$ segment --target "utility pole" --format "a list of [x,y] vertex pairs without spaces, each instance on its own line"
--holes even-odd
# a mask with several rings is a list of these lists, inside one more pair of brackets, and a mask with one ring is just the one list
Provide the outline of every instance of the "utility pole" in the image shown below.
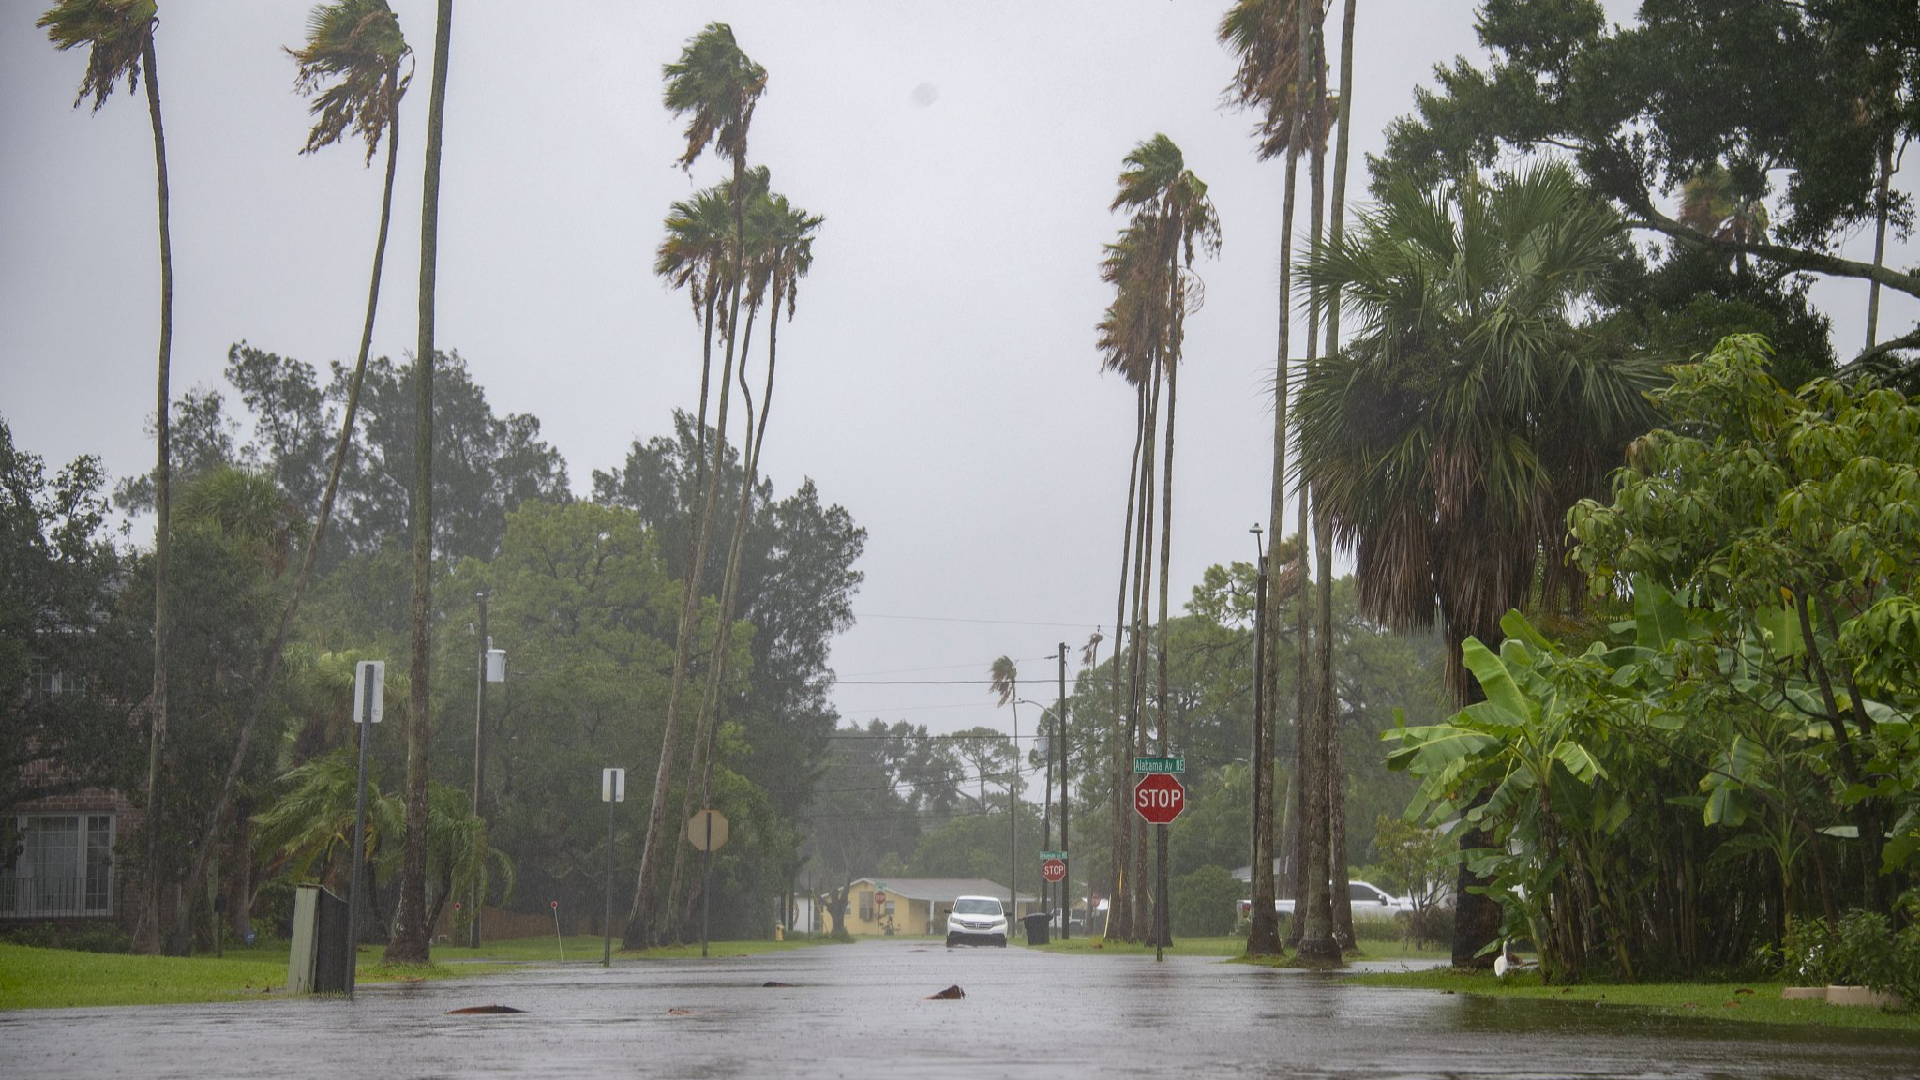
[[1069,938],[1072,901],[1071,849],[1069,838],[1068,742],[1066,719],[1065,677],[1067,649],[1066,642],[1059,642],[1059,675],[1058,704],[1055,712],[1060,756],[1060,847],[1066,867],[1060,889],[1063,913],[1060,935],[1063,941]]
[[[485,721],[490,643],[487,621],[488,591],[480,591],[475,594],[478,605],[477,635],[478,643],[474,766],[471,795],[471,813],[478,820],[482,814],[482,800],[485,769],[486,738]],[[481,942],[481,906],[484,899],[476,874],[470,897],[469,947],[477,949]]]

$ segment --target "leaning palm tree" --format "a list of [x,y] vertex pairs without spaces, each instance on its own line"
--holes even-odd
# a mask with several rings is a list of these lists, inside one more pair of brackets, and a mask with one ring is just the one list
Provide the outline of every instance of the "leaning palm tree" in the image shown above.
[[411,489],[412,590],[410,660],[411,693],[408,720],[408,754],[405,792],[406,820],[399,905],[385,957],[388,963],[422,963],[429,959],[430,926],[426,894],[429,804],[431,575],[432,529],[433,385],[438,219],[445,96],[453,0],[439,0],[426,134],[415,363],[414,470]]
[[[1166,295],[1158,355],[1167,385],[1161,478],[1156,667],[1156,726],[1159,754],[1168,753],[1168,702],[1167,635],[1177,388],[1185,319],[1190,305],[1197,307],[1201,292],[1191,269],[1197,251],[1218,252],[1221,240],[1219,219],[1207,195],[1207,186],[1186,166],[1179,148],[1162,133],[1140,144],[1127,156],[1112,209],[1131,209],[1135,226],[1146,227],[1146,285]],[[1169,939],[1165,828],[1157,830],[1160,875],[1156,890],[1154,942],[1164,945]]]
[[[746,372],[747,335],[743,333],[739,385],[745,412],[742,485],[720,586],[721,598],[717,640],[709,661],[707,682],[699,713],[693,757],[698,768],[691,771],[684,805],[690,806],[694,788],[690,778],[697,770],[702,806],[710,806],[713,754],[723,687],[728,668],[742,562],[755,499],[777,367],[778,328],[783,306],[790,321],[796,308],[798,282],[811,270],[814,232],[825,219],[793,207],[786,197],[769,192],[767,178],[762,174],[757,195],[747,214],[750,260],[747,277],[748,329],[770,295],[767,360],[764,387],[757,414]],[[679,847],[673,876],[677,882],[685,849]],[[689,890],[686,911],[690,912],[695,891]]]
[[146,889],[134,945],[136,952],[151,953],[159,951],[162,810],[160,772],[167,732],[168,616],[168,567],[170,551],[170,372],[173,284],[170,233],[170,195],[154,41],[157,13],[156,0],[60,0],[36,21],[61,51],[83,46],[89,48],[88,62],[74,106],[91,96],[96,113],[124,77],[129,94],[137,90],[143,74],[155,153],[160,282],[159,327],[155,424],[156,435],[155,508],[153,683],[148,709],[151,718],[146,796],[147,814],[144,876]]
[[[734,215],[732,274],[728,285],[727,350],[721,377],[721,397],[716,413],[716,442],[710,476],[717,480],[724,451],[728,396],[726,388],[731,376],[744,275],[747,137],[755,107],[767,84],[767,73],[739,48],[728,25],[713,22],[687,44],[678,60],[664,66],[664,103],[674,114],[687,116],[686,148],[678,163],[687,170],[711,144],[734,166],[731,193]],[[624,948],[641,948],[652,941],[662,913],[656,909],[657,884],[662,874],[660,843],[671,796],[670,784],[679,736],[679,712],[698,621],[700,583],[717,503],[717,482],[707,485],[691,563],[687,570],[661,746],[633,902],[623,937]]]
[[[1145,552],[1144,536],[1150,532],[1151,474],[1157,408],[1155,371],[1164,295],[1140,283],[1150,256],[1140,230],[1129,225],[1115,243],[1107,246],[1101,270],[1102,279],[1115,287],[1116,296],[1096,327],[1104,369],[1119,372],[1136,391],[1135,438],[1131,455],[1116,612],[1117,642],[1111,677],[1111,752],[1112,804],[1110,910],[1103,933],[1108,937],[1131,941],[1134,936],[1132,896],[1139,876],[1127,868],[1134,848],[1133,818],[1120,795],[1131,772],[1128,759],[1135,751],[1138,712],[1140,615],[1139,593]],[[1129,635],[1135,648],[1126,648]],[[1123,695],[1123,669],[1127,674]]]
[[[1326,516],[1335,541],[1354,547],[1362,613],[1401,630],[1440,623],[1447,645],[1447,680],[1457,701],[1468,702],[1476,692],[1459,659],[1467,636],[1497,642],[1501,616],[1532,598],[1577,597],[1579,584],[1565,561],[1564,510],[1578,498],[1602,491],[1606,474],[1651,419],[1641,392],[1655,383],[1657,366],[1648,358],[1599,356],[1583,349],[1575,319],[1624,248],[1617,216],[1582,196],[1567,168],[1549,164],[1487,184],[1469,175],[1436,195],[1399,182],[1380,206],[1362,215],[1355,234],[1316,252],[1302,268],[1315,305],[1324,309],[1337,292],[1358,320],[1354,341],[1310,366],[1296,407],[1301,433],[1299,470]],[[1468,965],[1497,928],[1483,923],[1463,884],[1454,948],[1455,963]]]
[[341,0],[316,6],[309,16],[305,46],[286,50],[298,66],[296,91],[317,98],[309,110],[318,118],[301,153],[308,154],[335,143],[352,130],[364,139],[368,164],[385,136],[387,148],[381,209],[362,331],[329,473],[293,588],[255,676],[253,693],[226,774],[195,849],[184,892],[188,900],[177,908],[168,952],[185,953],[194,897],[204,894],[201,886],[267,699],[325,535],[352,440],[359,397],[370,352],[390,218],[397,157],[399,102],[411,79],[401,75],[401,65],[411,51],[386,0]]

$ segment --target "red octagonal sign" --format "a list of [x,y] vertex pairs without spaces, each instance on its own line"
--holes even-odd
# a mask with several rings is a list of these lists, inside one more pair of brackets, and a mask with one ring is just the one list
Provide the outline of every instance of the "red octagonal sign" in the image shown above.
[[1170,773],[1151,773],[1140,778],[1133,787],[1133,805],[1140,817],[1153,824],[1168,824],[1178,817],[1184,808],[1185,790],[1178,777]]

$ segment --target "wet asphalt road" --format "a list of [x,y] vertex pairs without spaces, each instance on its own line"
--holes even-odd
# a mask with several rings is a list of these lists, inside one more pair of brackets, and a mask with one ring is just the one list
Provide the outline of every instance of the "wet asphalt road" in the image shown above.
[[[0,1076],[25,1078],[388,1077],[840,1077],[893,1080],[921,1077],[1377,1077],[1920,1078],[1920,1040],[1908,1035],[1820,1032],[1646,1016],[1632,1010],[1557,1003],[1500,1002],[1432,992],[1365,988],[1326,976],[1221,963],[1215,958],[1049,954],[1017,947],[949,950],[935,942],[885,941],[726,960],[568,964],[470,980],[364,987],[355,1000],[308,998],[207,1005],[0,1013]],[[449,1015],[456,1008],[499,1004],[525,1010],[519,1015]],[[965,1000],[926,1000],[952,983],[964,988]]]

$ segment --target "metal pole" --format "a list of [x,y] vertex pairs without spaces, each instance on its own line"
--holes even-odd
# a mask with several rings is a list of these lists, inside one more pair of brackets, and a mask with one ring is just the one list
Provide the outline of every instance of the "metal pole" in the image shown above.
[[1010,830],[1008,933],[1010,939],[1012,932],[1012,923],[1017,917],[1017,805],[1016,785],[1019,764],[1017,712],[1018,701],[1012,704],[1012,768],[1008,777]]
[[703,910],[702,915],[701,946],[701,954],[704,959],[708,956],[709,942],[709,921],[710,917],[712,834],[713,815],[710,807],[703,812],[705,832],[705,844],[702,857],[703,872],[702,895]]
[[1062,941],[1069,939],[1072,901],[1071,848],[1069,841],[1069,817],[1070,795],[1068,787],[1068,755],[1069,747],[1066,720],[1065,677],[1067,645],[1062,641],[1059,645],[1059,699],[1056,711],[1056,722],[1059,735],[1060,759],[1060,827],[1061,845],[1066,871],[1062,878],[1061,889],[1063,916],[1061,927]]
[[[474,766],[471,797],[471,811],[474,818],[481,818],[486,746],[484,724],[486,707],[488,654],[490,646],[487,622],[487,591],[476,592],[478,604],[478,650]],[[470,896],[470,909],[469,946],[477,949],[481,942],[481,906],[484,899],[479,887],[479,875],[476,873]]]
[[351,996],[355,987],[360,912],[363,900],[362,865],[364,861],[368,755],[370,737],[373,697],[376,692],[375,681],[370,674],[364,679],[364,701],[360,710],[359,736],[360,740],[355,823],[353,838],[348,936],[349,958],[345,975],[347,993]]
[[605,880],[605,906],[603,920],[603,932],[605,936],[603,951],[603,967],[610,968],[613,871],[614,825],[614,803],[609,790],[607,794],[607,846]]

